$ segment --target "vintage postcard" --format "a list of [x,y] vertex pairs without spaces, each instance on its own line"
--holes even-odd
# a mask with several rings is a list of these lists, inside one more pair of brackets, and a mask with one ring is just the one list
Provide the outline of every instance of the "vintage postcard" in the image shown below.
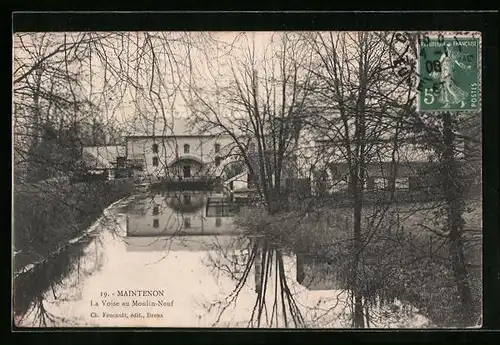
[[358,328],[473,328],[482,326],[481,33],[474,32],[339,31],[335,32],[85,32],[14,32],[13,37],[13,237],[12,320],[17,329],[48,327]]

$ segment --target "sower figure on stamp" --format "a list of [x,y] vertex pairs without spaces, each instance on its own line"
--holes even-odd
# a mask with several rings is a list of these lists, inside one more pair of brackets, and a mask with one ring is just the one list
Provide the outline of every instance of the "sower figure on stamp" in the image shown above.
[[449,44],[444,47],[444,51],[439,60],[441,68],[440,71],[434,71],[429,75],[433,78],[439,80],[439,84],[441,85],[438,99],[440,103],[444,104],[443,108],[449,108],[451,104],[459,104],[462,109],[465,105],[465,101],[468,93],[457,85],[453,79],[455,68],[459,67],[463,69],[471,69],[471,66],[467,66],[461,62],[459,60],[462,54],[458,50],[457,48],[453,47]]

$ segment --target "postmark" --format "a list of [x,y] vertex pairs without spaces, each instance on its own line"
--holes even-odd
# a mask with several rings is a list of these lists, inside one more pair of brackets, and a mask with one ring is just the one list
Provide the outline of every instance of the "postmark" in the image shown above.
[[480,38],[477,33],[465,34],[461,35],[452,33],[440,33],[419,36],[419,53],[417,70],[420,78],[417,99],[417,107],[420,112],[451,111],[476,111],[480,109]]

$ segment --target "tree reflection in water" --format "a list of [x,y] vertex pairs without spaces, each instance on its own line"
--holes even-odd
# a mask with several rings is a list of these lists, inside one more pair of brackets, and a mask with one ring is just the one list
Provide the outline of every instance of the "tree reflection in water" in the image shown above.
[[[352,327],[355,300],[353,290],[350,286],[350,268],[352,264],[345,256],[334,259],[302,254],[297,255],[297,281],[291,276],[289,271],[290,257],[296,255],[287,251],[264,236],[246,238],[241,236],[236,238],[232,246],[217,246],[209,257],[208,263],[216,275],[222,274],[230,277],[237,284],[230,293],[226,293],[212,301],[202,304],[207,313],[216,313],[216,318],[211,327],[236,327],[234,318],[221,325],[221,320],[228,320],[227,316],[223,318],[223,313],[231,313],[233,308],[238,309],[238,316],[248,311],[247,327],[283,327],[287,328],[328,327]],[[384,289],[375,287],[369,278],[372,274],[364,272],[362,284],[358,287],[362,295],[363,318],[367,328],[392,328],[421,326],[426,327],[427,321],[419,315],[417,310],[404,300],[400,300],[401,294],[389,287]],[[245,310],[245,302],[237,299],[248,291],[243,290],[253,285],[253,278],[255,283],[255,293],[252,308]],[[239,254],[235,254],[234,248],[239,248]],[[363,271],[368,268],[363,264]]]
[[213,326],[219,326],[221,318],[228,308],[236,305],[240,293],[246,285],[251,285],[252,271],[254,275],[256,296],[247,327],[292,327],[301,328],[306,326],[303,316],[288,285],[283,258],[283,251],[264,237],[245,238],[241,237],[235,237],[235,244],[229,247],[234,248],[243,248],[240,256],[233,254],[232,250],[217,245],[213,254],[209,256],[209,263],[216,274],[224,274],[228,275],[237,282],[235,287],[225,299],[203,304],[209,314],[214,308],[218,313]]
[[[26,272],[17,275],[14,279],[13,307],[16,326],[22,326],[45,327],[64,324],[65,326],[76,325],[76,322],[62,315],[56,315],[47,304],[77,300],[81,291],[81,279],[94,273],[102,267],[104,254],[101,249],[102,244],[99,238],[90,236],[84,238],[38,264]],[[69,284],[73,287],[69,290],[77,294],[72,296],[63,296],[58,294],[59,290]]]

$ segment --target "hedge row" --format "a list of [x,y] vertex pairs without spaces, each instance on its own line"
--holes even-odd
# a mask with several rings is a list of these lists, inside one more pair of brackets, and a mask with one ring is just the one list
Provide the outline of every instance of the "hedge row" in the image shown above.
[[92,182],[73,184],[63,180],[53,180],[48,183],[39,183],[14,187],[14,248],[21,253],[16,258],[15,266],[27,264],[45,256],[66,241],[78,235],[94,222],[102,213],[104,209],[112,203],[130,194],[133,189],[133,183],[128,180],[96,181]]

